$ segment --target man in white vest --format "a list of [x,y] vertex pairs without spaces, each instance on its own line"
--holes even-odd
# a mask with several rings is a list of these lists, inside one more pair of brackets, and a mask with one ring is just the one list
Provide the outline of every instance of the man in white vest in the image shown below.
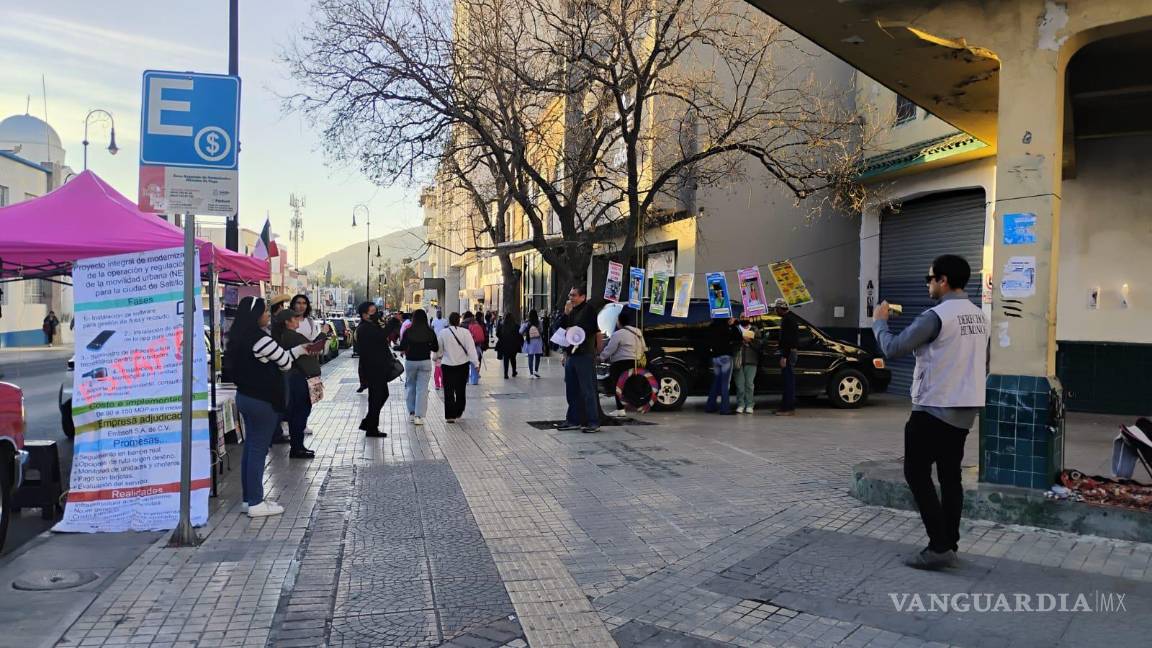
[[[988,324],[982,310],[970,301],[965,289],[971,274],[970,265],[963,257],[945,254],[934,260],[925,279],[930,296],[939,303],[919,316],[897,336],[888,329],[889,307],[886,301],[876,309],[873,327],[880,349],[887,358],[895,358],[912,353],[916,359],[912,391],[912,412],[905,428],[904,475],[918,508],[929,539],[928,547],[904,561],[913,568],[933,570],[956,565],[963,498],[961,465],[966,437],[985,401],[988,343]],[[933,464],[940,482],[940,497],[932,480]]]

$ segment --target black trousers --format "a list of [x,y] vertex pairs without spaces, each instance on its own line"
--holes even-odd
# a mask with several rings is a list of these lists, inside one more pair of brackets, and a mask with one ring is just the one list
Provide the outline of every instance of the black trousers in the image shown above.
[[[959,528],[963,504],[963,489],[961,483],[961,464],[968,431],[948,424],[926,412],[913,411],[906,425],[905,437],[904,475],[918,508],[929,539],[929,548],[934,551],[958,550]],[[932,466],[935,465],[940,485],[939,498],[932,477]]]
[[368,411],[364,419],[364,426],[370,430],[379,430],[379,418],[381,409],[389,397],[389,391],[388,384],[382,377],[370,376],[366,376],[368,379]]
[[465,411],[466,401],[466,392],[470,365],[466,364],[453,366],[442,363],[444,390],[444,413],[445,419],[459,419]]
[[514,375],[518,373],[516,363],[516,353],[503,353],[503,366],[504,376],[507,378],[509,374],[509,367]]

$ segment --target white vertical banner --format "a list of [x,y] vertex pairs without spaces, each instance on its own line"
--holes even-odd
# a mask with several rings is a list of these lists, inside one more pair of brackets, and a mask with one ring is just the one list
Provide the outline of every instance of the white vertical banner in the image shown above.
[[179,523],[183,314],[186,307],[194,309],[193,440],[191,520],[197,526],[207,522],[210,485],[208,363],[203,331],[200,281],[196,281],[196,303],[187,305],[183,301],[183,251],[182,247],[81,260],[74,265],[76,355],[73,396],[73,415],[76,428],[71,484],[64,518],[53,530],[68,532],[168,531]]

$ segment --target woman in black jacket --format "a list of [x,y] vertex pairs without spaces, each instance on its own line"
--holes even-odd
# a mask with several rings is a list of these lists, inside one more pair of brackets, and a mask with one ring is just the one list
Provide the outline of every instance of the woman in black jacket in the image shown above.
[[400,339],[400,349],[405,355],[405,370],[406,402],[412,423],[423,426],[427,407],[428,387],[433,373],[432,354],[439,350],[437,336],[429,324],[426,311],[418,309],[412,313],[410,326]]
[[362,319],[355,332],[359,348],[359,372],[362,388],[366,387],[369,393],[367,413],[360,425],[366,437],[388,437],[379,428],[379,413],[389,396],[387,374],[393,357],[385,329],[379,325],[376,305],[371,302],[362,302],[356,310]]
[[509,368],[511,368],[513,377],[517,376],[516,356],[521,351],[523,344],[523,338],[521,337],[519,323],[515,315],[509,311],[502,319],[498,333],[497,349],[503,360],[504,379],[508,379]]
[[734,414],[730,406],[730,385],[732,377],[733,360],[732,355],[734,347],[743,340],[733,318],[718,318],[712,320],[706,334],[712,360],[713,380],[705,411],[725,415]]
[[285,410],[284,382],[281,373],[291,370],[296,359],[308,354],[311,349],[305,344],[285,350],[263,330],[270,324],[271,317],[264,299],[246,297],[239,304],[235,320],[228,333],[226,355],[231,365],[230,373],[237,388],[236,403],[244,422],[245,438],[241,461],[241,472],[244,507],[249,517],[261,517],[281,514],[285,510],[275,502],[264,498],[263,481],[266,458],[273,435],[279,426],[280,417]]

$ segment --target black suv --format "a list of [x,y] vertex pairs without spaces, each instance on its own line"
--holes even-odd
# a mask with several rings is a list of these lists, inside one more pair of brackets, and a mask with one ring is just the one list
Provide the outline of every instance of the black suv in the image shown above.
[[[796,374],[798,396],[827,396],[834,408],[857,408],[865,404],[871,393],[886,391],[892,376],[882,359],[854,345],[834,339],[798,316],[799,324],[799,344]],[[657,379],[659,386],[655,410],[678,410],[689,396],[707,396],[712,382],[711,360],[706,339],[709,322],[706,303],[696,304],[694,300],[687,319],[675,319],[646,314],[643,330],[647,347],[648,368]],[[772,313],[750,319],[762,354],[755,385],[757,394],[782,394],[781,372],[777,358],[780,318]],[[599,315],[600,326],[608,335],[615,327],[615,313],[619,313],[619,305],[609,303]],[[615,385],[608,385],[608,364],[601,364],[597,369],[603,394],[615,394]],[[740,305],[733,304],[739,318]]]

